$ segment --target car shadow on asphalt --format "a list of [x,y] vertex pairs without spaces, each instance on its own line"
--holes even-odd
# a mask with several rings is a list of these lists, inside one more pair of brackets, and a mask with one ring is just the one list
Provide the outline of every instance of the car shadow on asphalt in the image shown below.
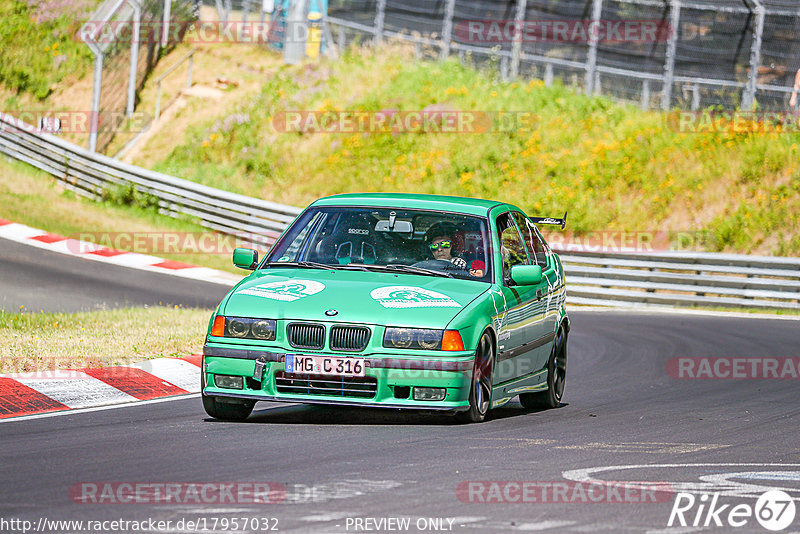
[[[354,426],[375,425],[440,426],[462,426],[453,415],[436,412],[414,411],[396,409],[309,405],[297,404],[285,405],[277,403],[263,403],[263,408],[258,405],[250,417],[244,421],[232,424],[284,424],[307,425],[350,425]],[[504,406],[490,411],[483,424],[511,418],[538,415],[554,410],[536,409],[527,409],[512,401]],[[207,422],[226,424],[233,423],[206,418]],[[562,403],[555,411],[569,404]]]

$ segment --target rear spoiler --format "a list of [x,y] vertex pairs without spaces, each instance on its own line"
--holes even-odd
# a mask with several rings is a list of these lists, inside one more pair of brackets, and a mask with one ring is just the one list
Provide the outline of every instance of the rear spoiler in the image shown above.
[[543,224],[554,225],[558,225],[563,230],[565,227],[567,219],[567,212],[565,211],[564,217],[560,219],[548,217],[530,217],[531,221],[538,225]]

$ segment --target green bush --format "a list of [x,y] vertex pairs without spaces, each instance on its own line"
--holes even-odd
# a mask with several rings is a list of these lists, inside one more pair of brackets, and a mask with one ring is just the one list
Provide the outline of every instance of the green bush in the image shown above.
[[46,21],[36,22],[36,8],[20,0],[4,0],[0,6],[0,84],[18,93],[28,93],[41,100],[46,98],[51,92],[54,84],[58,83],[68,74],[82,75],[91,63],[92,55],[88,47],[76,37],[80,25],[71,9],[61,14],[50,14]]

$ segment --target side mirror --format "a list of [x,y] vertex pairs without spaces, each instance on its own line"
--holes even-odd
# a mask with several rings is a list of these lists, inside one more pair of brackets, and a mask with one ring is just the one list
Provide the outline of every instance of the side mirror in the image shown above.
[[258,253],[256,250],[245,248],[236,248],[233,253],[233,263],[236,267],[250,270],[254,270],[258,262]]
[[510,275],[512,281],[518,285],[538,285],[543,280],[542,269],[540,265],[516,265],[511,268]]

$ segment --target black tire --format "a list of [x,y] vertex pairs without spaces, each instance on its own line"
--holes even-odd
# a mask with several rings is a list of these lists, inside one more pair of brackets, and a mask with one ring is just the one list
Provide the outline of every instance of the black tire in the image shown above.
[[494,361],[494,347],[491,335],[485,331],[478,345],[475,356],[469,399],[470,406],[468,411],[456,412],[456,421],[463,423],[478,423],[483,421],[491,406],[492,380]]
[[523,407],[530,409],[536,408],[547,409],[558,407],[562,399],[565,385],[566,375],[567,349],[567,337],[562,327],[558,329],[547,365],[548,374],[547,379],[548,390],[534,393],[520,394],[519,399]]
[[217,397],[209,396],[202,394],[202,400],[205,411],[210,416],[217,419],[231,421],[241,421],[246,419],[251,413],[255,405],[255,401],[227,399],[222,399]]
[[207,414],[212,417],[217,419],[231,421],[240,421],[244,420],[251,414],[255,404],[255,401],[228,399],[221,401],[216,397],[206,395],[202,393],[205,388],[205,371],[201,370],[201,395],[203,406]]

